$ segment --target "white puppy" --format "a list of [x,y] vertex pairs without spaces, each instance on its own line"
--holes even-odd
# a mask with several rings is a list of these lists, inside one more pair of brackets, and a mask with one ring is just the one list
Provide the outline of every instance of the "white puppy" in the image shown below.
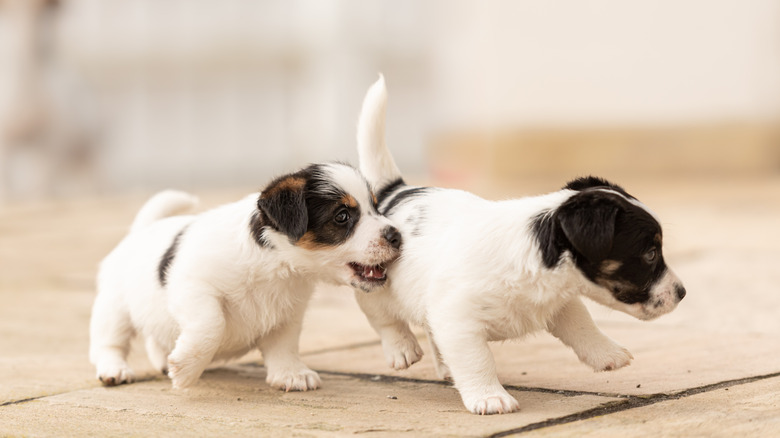
[[646,207],[620,187],[595,177],[583,178],[570,182],[563,190],[541,196],[497,202],[486,200],[464,191],[406,186],[384,142],[386,91],[382,77],[366,95],[358,129],[360,168],[378,194],[379,210],[397,225],[405,241],[401,257],[388,270],[393,282],[366,297],[358,295],[358,302],[379,334],[390,366],[401,369],[420,359],[420,350],[406,323],[420,324],[427,330],[440,377],[452,379],[469,411],[480,414],[506,413],[518,410],[518,402],[502,388],[487,341],[515,338],[539,330],[547,330],[575,351],[580,360],[598,371],[618,369],[629,364],[632,355],[603,334],[594,323],[579,297],[583,296],[647,321],[673,310],[686,293],[681,283],[666,265],[662,255],[662,232],[658,220]]
[[93,309],[90,331],[90,360],[96,365],[98,378],[107,386],[133,381],[133,374],[126,361],[130,340],[137,333],[145,338],[148,355],[154,366],[170,376],[176,389],[192,385],[211,362],[239,357],[255,347],[262,351],[269,385],[286,390],[314,390],[321,384],[318,375],[301,363],[297,349],[303,314],[316,281],[350,285],[368,291],[386,281],[384,264],[398,257],[401,242],[399,232],[376,209],[375,199],[363,177],[354,168],[340,164],[314,165],[271,182],[263,192],[194,216],[171,216],[193,207],[195,199],[183,192],[166,191],[154,196],[139,212],[127,237],[102,262],[98,277],[98,292]]

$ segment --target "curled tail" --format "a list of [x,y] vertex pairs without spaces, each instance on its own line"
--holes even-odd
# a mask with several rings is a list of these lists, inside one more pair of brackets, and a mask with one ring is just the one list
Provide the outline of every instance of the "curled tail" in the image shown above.
[[198,199],[194,196],[181,191],[171,190],[166,190],[156,194],[147,201],[138,212],[131,226],[130,232],[133,232],[144,227],[160,219],[167,217],[185,213],[190,210],[198,203]]
[[364,100],[358,124],[357,137],[360,171],[364,175],[375,191],[380,191],[389,185],[401,179],[401,173],[387,147],[385,140],[385,119],[387,95],[384,78],[381,74],[379,78],[369,89]]

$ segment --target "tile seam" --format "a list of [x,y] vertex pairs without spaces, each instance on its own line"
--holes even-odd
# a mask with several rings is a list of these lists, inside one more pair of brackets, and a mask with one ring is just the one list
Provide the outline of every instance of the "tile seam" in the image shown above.
[[711,384],[690,388],[672,393],[660,393],[644,396],[630,396],[621,401],[605,403],[597,407],[576,413],[539,422],[489,435],[490,438],[499,438],[528,432],[590,419],[595,417],[607,415],[664,402],[682,399],[695,395],[747,384],[780,376],[780,371],[767,374],[723,381]]

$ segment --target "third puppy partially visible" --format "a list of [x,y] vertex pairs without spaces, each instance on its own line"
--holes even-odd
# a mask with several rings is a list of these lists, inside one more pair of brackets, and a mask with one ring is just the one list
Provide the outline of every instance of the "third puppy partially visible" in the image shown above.
[[501,386],[487,341],[515,338],[539,330],[547,330],[575,351],[580,360],[598,371],[614,370],[628,365],[633,357],[629,352],[598,330],[580,298],[584,296],[645,321],[672,311],[686,294],[683,285],[662,258],[663,233],[658,218],[647,207],[616,184],[594,177],[573,180],[561,190],[546,195],[498,202],[489,201],[464,191],[406,185],[384,142],[384,123],[386,96],[383,78],[367,92],[358,128],[360,168],[377,193],[380,212],[392,220],[400,230],[405,241],[401,258],[387,270],[393,282],[368,296],[357,294],[358,302],[381,337],[389,363],[401,369],[420,359],[420,350],[406,323],[411,322],[423,326],[427,330],[440,378],[452,378],[467,409],[476,414],[508,413],[519,409],[518,402]]

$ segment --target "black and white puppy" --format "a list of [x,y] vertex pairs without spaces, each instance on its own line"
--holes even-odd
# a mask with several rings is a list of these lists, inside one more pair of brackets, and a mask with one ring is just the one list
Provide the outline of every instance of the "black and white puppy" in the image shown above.
[[440,377],[452,379],[467,409],[476,414],[508,413],[518,409],[518,402],[502,388],[487,341],[515,338],[539,330],[547,330],[575,351],[580,360],[598,371],[617,369],[628,365],[633,356],[598,330],[581,300],[583,296],[646,321],[672,311],[686,293],[680,281],[665,264],[662,252],[662,231],[657,217],[644,205],[615,184],[593,177],[574,180],[559,191],[541,196],[495,202],[458,190],[407,186],[384,142],[386,91],[382,77],[367,93],[358,128],[360,167],[379,197],[379,210],[396,224],[404,238],[403,255],[389,268],[392,283],[366,297],[358,295],[358,301],[381,338],[389,365],[401,370],[420,359],[421,351],[406,322],[422,325],[428,333]]
[[387,281],[385,265],[399,256],[400,233],[376,209],[376,200],[365,180],[355,168],[340,164],[314,165],[272,181],[260,194],[195,215],[176,215],[195,206],[195,198],[183,192],[167,191],[155,195],[139,211],[128,236],[101,262],[98,278],[98,292],[93,309],[90,330],[90,361],[97,366],[97,377],[107,386],[132,381],[134,376],[126,361],[131,339],[137,333],[145,338],[148,357],[156,368],[168,373],[176,389],[193,385],[209,363],[236,358],[257,347],[263,354],[269,385],[286,390],[314,390],[321,384],[318,375],[301,362],[297,348],[304,310],[317,281],[351,285],[367,292]]

